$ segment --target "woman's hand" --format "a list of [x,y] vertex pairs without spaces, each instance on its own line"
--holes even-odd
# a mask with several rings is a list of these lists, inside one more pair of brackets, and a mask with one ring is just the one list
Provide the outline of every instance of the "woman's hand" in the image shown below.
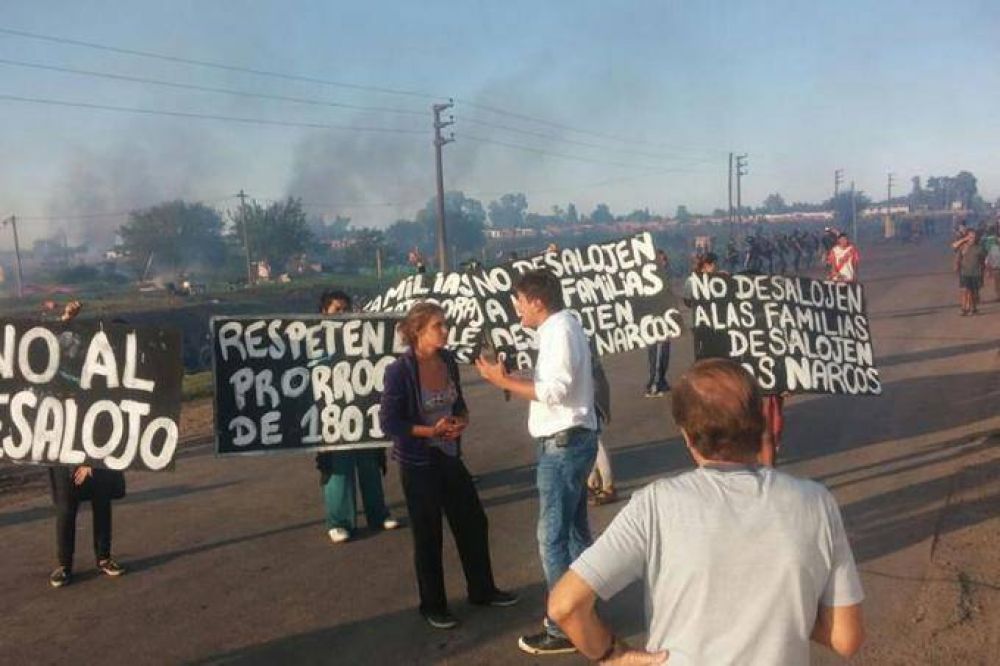
[[439,439],[454,439],[450,436],[452,429],[452,421],[450,417],[442,417],[431,428],[433,437]]
[[78,466],[74,472],[73,477],[74,484],[78,486],[83,484],[87,479],[93,475],[93,469],[88,466]]
[[462,416],[464,417],[452,417],[448,419],[449,423],[449,430],[445,437],[446,439],[455,440],[460,437],[468,425],[468,417]]

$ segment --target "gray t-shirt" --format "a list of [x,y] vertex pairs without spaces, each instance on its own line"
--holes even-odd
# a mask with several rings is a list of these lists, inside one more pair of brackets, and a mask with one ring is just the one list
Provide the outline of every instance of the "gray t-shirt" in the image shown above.
[[809,638],[819,606],[845,606],[859,603],[864,595],[836,501],[824,486],[767,468],[728,465],[704,467],[655,482],[635,494],[599,539],[572,564],[572,568],[606,601],[636,579],[644,581],[649,651],[671,650],[671,664],[806,664],[809,660]]

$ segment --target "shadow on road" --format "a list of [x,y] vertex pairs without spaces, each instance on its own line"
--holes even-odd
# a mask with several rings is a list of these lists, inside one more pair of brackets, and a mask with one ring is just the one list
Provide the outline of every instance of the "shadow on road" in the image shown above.
[[956,345],[948,347],[942,347],[876,358],[876,366],[882,368],[897,365],[903,365],[909,363],[936,360],[961,355],[993,350],[1000,350],[1000,340],[983,340],[985,341],[961,345]]
[[[499,639],[506,642],[504,653],[488,663],[516,663],[529,658],[517,648],[516,641],[522,632],[535,630],[535,625],[525,622],[529,614],[537,615],[544,602],[544,586],[539,583],[516,590],[522,599],[516,607],[495,609],[474,607],[464,603],[453,604],[453,610],[462,622],[456,630],[444,631],[429,628],[414,608],[359,620],[291,636],[213,656],[193,663],[203,665],[230,664],[340,663],[345,664],[406,664],[461,663],[463,656],[471,663],[482,663],[482,645]],[[634,635],[643,631],[641,588],[634,584],[610,602],[601,606],[601,613],[621,635]],[[545,657],[546,663],[581,663],[578,655],[567,655],[562,657]]]
[[[183,484],[143,490],[127,494],[118,504],[134,504],[161,501],[238,485],[240,481],[231,481],[201,486],[194,486]],[[34,507],[12,512],[0,512],[0,528],[21,524],[54,517],[54,508],[49,506]]]

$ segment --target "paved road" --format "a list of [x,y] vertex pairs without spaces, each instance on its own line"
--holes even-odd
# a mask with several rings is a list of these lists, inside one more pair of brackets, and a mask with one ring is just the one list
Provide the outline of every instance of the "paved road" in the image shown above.
[[[0,662],[5,663],[264,663],[530,664],[536,661],[516,651],[516,635],[537,629],[543,596],[535,539],[534,451],[525,429],[526,409],[467,375],[467,393],[474,413],[465,451],[470,469],[481,476],[480,493],[490,518],[492,551],[498,583],[523,595],[521,605],[507,609],[476,609],[465,604],[461,570],[450,541],[446,546],[447,583],[461,627],[453,632],[432,631],[418,618],[408,532],[367,533],[347,545],[331,546],[324,533],[318,480],[309,455],[218,460],[205,445],[186,447],[173,473],[129,475],[130,497],[115,506],[115,551],[132,571],[119,581],[96,577],[89,567],[89,511],[79,521],[77,579],[71,587],[51,591],[46,580],[54,559],[54,527],[47,495],[0,497],[1,595]],[[999,304],[988,303],[981,318],[958,318],[947,250],[886,248],[879,267],[866,262],[865,273],[878,357],[887,388],[882,398],[797,397],[788,406],[786,470],[828,483],[841,502],[851,540],[863,571],[870,637],[860,663],[986,663],[998,652],[1000,631],[1000,448],[991,436],[1000,431]],[[612,357],[606,364],[615,390],[615,418],[607,435],[622,490],[627,492],[688,465],[665,400],[642,399],[645,353]],[[634,586],[607,607],[607,614],[622,633],[642,640],[641,598]],[[675,344],[671,376],[680,373],[692,360],[690,338]],[[187,409],[194,439],[210,408],[204,403]],[[388,495],[397,513],[403,514],[396,470],[387,478]],[[621,506],[594,509],[591,522],[603,528]],[[539,660],[579,664],[578,656]],[[834,663],[819,648],[815,663]]]

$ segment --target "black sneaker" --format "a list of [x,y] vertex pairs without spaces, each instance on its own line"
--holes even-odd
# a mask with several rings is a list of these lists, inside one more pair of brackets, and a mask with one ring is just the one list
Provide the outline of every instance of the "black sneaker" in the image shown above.
[[49,583],[53,588],[57,588],[65,586],[71,583],[72,579],[72,572],[66,567],[60,566],[50,574]]
[[458,624],[458,621],[448,610],[438,612],[433,612],[421,611],[422,615],[429,625],[435,628],[446,630],[455,628]]
[[97,566],[98,570],[107,575],[113,577],[117,577],[126,573],[126,569],[111,557],[98,561]]
[[515,605],[519,602],[519,596],[513,593],[501,590],[495,590],[492,596],[484,600],[470,600],[471,605],[498,607],[509,607]]
[[545,631],[541,633],[529,636],[523,636],[518,639],[518,647],[523,651],[530,654],[537,655],[563,654],[572,653],[578,651],[569,639],[554,636]]

